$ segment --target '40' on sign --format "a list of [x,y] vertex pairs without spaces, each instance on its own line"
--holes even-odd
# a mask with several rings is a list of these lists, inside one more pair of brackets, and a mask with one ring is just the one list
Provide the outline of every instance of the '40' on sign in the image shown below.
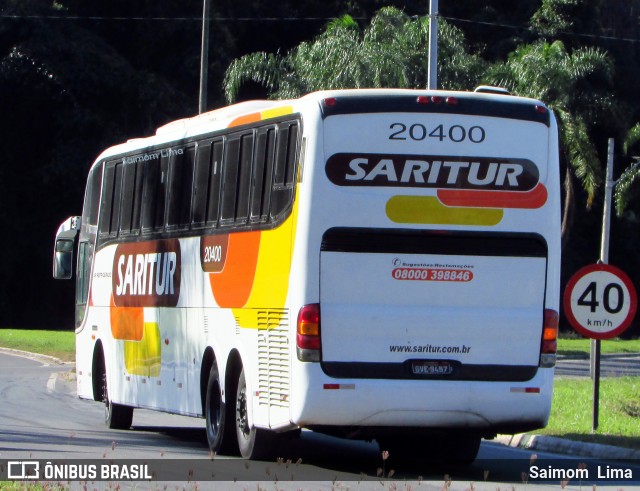
[[567,318],[571,324],[580,334],[593,339],[606,339],[616,337],[629,327],[634,317],[637,307],[637,296],[633,284],[627,275],[620,269],[610,265],[602,264],[596,264],[582,268],[572,276],[567,285],[564,295],[564,307]]

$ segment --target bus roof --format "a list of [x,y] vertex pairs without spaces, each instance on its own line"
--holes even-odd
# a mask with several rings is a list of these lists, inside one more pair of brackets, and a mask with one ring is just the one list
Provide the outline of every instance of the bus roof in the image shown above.
[[[298,99],[286,100],[256,100],[243,102],[206,112],[195,116],[174,121],[159,127],[153,136],[132,139],[105,150],[96,161],[113,156],[178,140],[189,136],[212,131],[212,127],[222,129],[232,126],[234,122],[256,113],[269,112],[278,115],[277,108],[290,107],[294,108],[302,103],[316,102],[322,111],[322,117],[339,114],[387,112],[440,112],[488,115],[537,121],[549,125],[549,112],[541,101],[500,93],[405,89],[339,89],[313,92]],[[526,117],[521,117],[522,107],[541,108],[537,115],[528,110]],[[339,100],[340,104],[330,106],[325,103],[330,100]],[[456,108],[458,101],[466,102]]]

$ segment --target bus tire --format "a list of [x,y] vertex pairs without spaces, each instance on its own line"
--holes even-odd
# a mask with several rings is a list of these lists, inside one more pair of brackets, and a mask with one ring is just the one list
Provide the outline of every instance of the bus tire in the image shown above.
[[233,420],[222,397],[222,392],[219,374],[215,360],[210,371],[207,385],[205,413],[207,438],[210,450],[216,454],[232,453],[233,425],[230,424]]
[[108,392],[106,378],[106,373],[103,373],[103,399],[105,406],[105,425],[110,429],[118,429],[125,430],[131,427],[133,416],[133,407],[117,404],[112,402],[109,397]]
[[271,460],[274,456],[277,444],[277,435],[272,431],[254,427],[250,424],[248,416],[248,407],[249,401],[244,370],[242,369],[239,377],[236,395],[235,408],[235,426],[238,445],[241,457],[245,459],[262,460]]

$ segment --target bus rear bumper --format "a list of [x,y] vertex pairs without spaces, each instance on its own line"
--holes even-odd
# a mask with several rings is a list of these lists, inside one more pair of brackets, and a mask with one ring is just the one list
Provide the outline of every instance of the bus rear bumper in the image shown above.
[[292,393],[301,397],[291,397],[291,422],[299,426],[313,429],[328,428],[344,428],[359,433],[364,437],[377,434],[385,428],[436,429],[467,429],[491,436],[500,433],[511,434],[540,428],[546,425],[551,407],[553,370],[540,368],[531,380],[524,382],[493,382],[476,381],[333,379],[314,373],[312,377],[295,377]]

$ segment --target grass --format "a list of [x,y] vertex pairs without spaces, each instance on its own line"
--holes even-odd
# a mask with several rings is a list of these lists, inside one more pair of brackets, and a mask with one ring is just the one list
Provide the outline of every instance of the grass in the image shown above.
[[[568,338],[560,338],[558,341],[558,354],[575,358],[589,358],[591,341],[590,339],[570,337]],[[601,353],[605,354],[618,353],[640,353],[640,339],[624,340],[616,339],[606,340],[601,341]]]
[[571,378],[554,380],[554,396],[548,428],[534,432],[568,439],[640,449],[640,400],[637,396],[640,392],[640,377],[616,377],[614,378],[602,378],[600,384],[599,407],[599,423],[597,432],[592,433],[593,397],[593,382],[588,378],[581,379]]
[[5,491],[63,491],[70,489],[70,485],[66,487],[60,483],[42,483],[40,482],[28,483],[21,481],[10,481],[8,482],[0,482],[0,490]]
[[0,329],[0,346],[2,347],[20,350],[52,356],[60,359],[64,361],[73,361],[75,358],[75,333],[71,331],[23,330],[25,329]]

